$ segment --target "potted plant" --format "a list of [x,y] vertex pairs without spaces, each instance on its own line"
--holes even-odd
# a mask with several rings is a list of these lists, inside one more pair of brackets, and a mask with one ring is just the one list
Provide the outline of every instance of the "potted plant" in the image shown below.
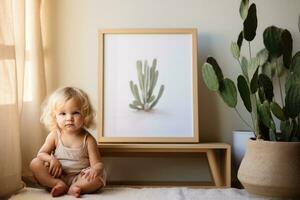
[[[250,6],[249,0],[242,0],[240,6],[240,15],[243,21],[243,29],[240,33],[236,42],[231,43],[231,53],[241,68],[241,73],[237,78],[237,88],[233,81],[228,78],[225,78],[219,65],[214,57],[208,57],[202,68],[202,74],[204,82],[209,90],[217,92],[228,106],[232,108],[236,108],[237,102],[237,93],[239,93],[244,105],[246,109],[251,115],[252,123],[248,123],[238,115],[241,119],[255,134],[255,138],[248,141],[245,155],[238,172],[238,177],[246,190],[253,193],[274,196],[291,197],[300,196],[300,102],[300,50],[293,55],[293,41],[291,33],[287,30],[274,26],[270,26],[265,29],[263,33],[263,40],[265,48],[258,51],[255,56],[251,46],[251,41],[253,41],[256,35],[257,23],[256,6],[253,2]],[[244,43],[247,43],[249,51],[249,57],[241,56],[241,48]],[[273,85],[276,83],[278,85],[280,96],[279,100],[274,97]],[[279,125],[276,127],[275,119],[280,121]],[[299,32],[300,30],[300,15],[299,17]]]

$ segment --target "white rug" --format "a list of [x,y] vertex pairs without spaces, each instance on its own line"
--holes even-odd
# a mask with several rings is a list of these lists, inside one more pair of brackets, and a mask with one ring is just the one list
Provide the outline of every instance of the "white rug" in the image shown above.
[[[86,194],[81,196],[81,198],[89,200],[155,200],[270,200],[275,198],[263,197],[249,194],[244,190],[237,189],[233,188],[225,189],[200,189],[183,187],[159,188],[148,188],[150,187],[142,188],[116,187],[108,187],[95,194]],[[44,200],[53,199],[47,191],[43,189],[31,188],[27,187],[11,197],[9,200]],[[76,199],[69,195],[65,195],[56,199],[61,200],[65,200]]]

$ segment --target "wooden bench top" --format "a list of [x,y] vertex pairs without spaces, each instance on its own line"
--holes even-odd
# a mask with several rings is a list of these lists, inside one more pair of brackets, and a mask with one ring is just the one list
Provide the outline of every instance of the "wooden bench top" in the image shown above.
[[123,144],[113,143],[98,143],[98,148],[99,148],[101,152],[121,152],[119,151],[126,152],[205,152],[208,150],[212,150],[223,149],[227,150],[230,149],[230,145],[225,143],[202,143],[180,144],[143,144],[139,143],[133,144],[127,144],[121,143]]

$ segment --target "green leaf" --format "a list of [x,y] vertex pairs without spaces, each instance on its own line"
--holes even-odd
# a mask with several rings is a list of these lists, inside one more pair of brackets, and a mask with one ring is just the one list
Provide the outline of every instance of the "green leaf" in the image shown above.
[[271,110],[274,115],[279,119],[282,121],[285,121],[286,119],[285,115],[281,107],[275,102],[271,102],[270,105]]
[[219,91],[222,98],[225,103],[230,107],[234,108],[236,106],[237,102],[237,91],[233,81],[227,78],[225,78],[222,83],[223,83],[222,86]]
[[272,58],[273,57],[278,57],[282,55],[282,48],[281,35],[283,30],[275,26],[269,26],[271,27],[266,28],[264,32],[263,33],[263,41],[266,48],[269,52]]
[[283,59],[284,66],[288,69],[289,69],[291,62],[292,58],[293,42],[292,36],[290,32],[289,31],[285,29],[282,33],[281,36],[281,43],[282,47]]
[[241,31],[238,37],[237,44],[239,48],[240,51],[241,49],[241,48],[243,41],[243,31]]
[[204,63],[204,65],[202,67],[202,75],[204,82],[209,90],[214,91],[218,91],[219,89],[219,81],[216,74],[214,69],[213,69],[212,65],[208,63]]
[[262,87],[265,96],[268,101],[271,102],[274,96],[273,89],[273,85],[271,80],[268,76],[264,74],[260,74],[259,77],[258,83],[260,87],[261,89]]
[[269,106],[268,101],[264,101],[263,104],[259,105],[259,115],[261,120],[266,127],[270,128],[271,124],[271,120]]
[[258,94],[259,100],[260,102],[264,102],[266,100],[265,95],[262,88],[258,88]]
[[288,91],[291,86],[291,85],[295,84],[299,84],[300,82],[300,76],[299,76],[295,73],[288,73],[288,75],[286,79],[285,87],[285,91]]
[[248,68],[247,70],[248,66],[248,62],[246,58],[244,57],[242,57],[241,62],[241,66],[243,74],[243,75],[247,78],[245,79],[249,81],[248,76]]
[[231,48],[230,49],[232,54],[234,58],[239,59],[240,55],[240,50],[238,44],[234,42],[231,43]]
[[287,92],[285,100],[286,110],[289,116],[294,119],[295,118],[299,115],[300,111],[300,83],[296,83],[298,84],[292,84]]
[[240,10],[239,8],[240,15],[243,20],[245,20],[245,18],[246,18],[248,14],[249,0],[242,0],[240,4]]
[[213,68],[216,74],[219,81],[219,82],[224,79],[222,71],[217,62],[213,57],[208,57],[206,62],[212,65]]
[[249,87],[245,78],[243,77],[245,76],[239,75],[237,81],[238,81],[237,84],[240,95],[247,110],[251,113],[252,111],[251,101],[250,96],[250,92]]
[[292,123],[288,120],[284,121],[281,121],[280,124],[280,129],[281,131],[284,135],[284,139],[285,141],[289,141],[290,136],[294,128],[293,125],[293,123]]
[[243,32],[245,40],[250,41],[252,41],[255,37],[256,35],[257,23],[256,6],[253,2],[253,4],[251,4],[250,8],[249,8],[247,16],[243,24]]
[[253,76],[253,77],[250,82],[250,87],[252,95],[253,94],[257,91],[258,87],[258,69],[257,69]]
[[299,51],[293,56],[291,66],[291,71],[292,71],[299,76],[300,76],[300,51]]
[[259,66],[259,62],[258,58],[254,57],[256,58],[251,58],[248,64],[248,76],[251,81],[253,77]]

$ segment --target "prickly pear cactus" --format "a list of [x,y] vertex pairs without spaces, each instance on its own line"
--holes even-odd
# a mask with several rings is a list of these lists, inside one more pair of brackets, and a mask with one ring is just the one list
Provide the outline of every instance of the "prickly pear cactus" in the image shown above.
[[[248,124],[242,117],[236,108],[237,102],[237,91],[234,81],[224,77],[221,69],[216,60],[212,57],[208,57],[202,68],[202,76],[205,84],[209,90],[217,92],[228,106],[234,108],[241,119],[255,134],[257,138],[266,140],[279,141],[300,141],[300,50],[293,55],[293,41],[291,33],[286,29],[279,28],[273,25],[266,28],[263,33],[263,41],[265,48],[258,51],[254,56],[251,47],[251,41],[255,39],[257,27],[257,9],[254,3],[250,4],[248,0],[241,0],[240,7],[240,15],[243,21],[243,29],[239,34],[237,41],[231,43],[230,50],[233,57],[241,67],[241,73],[237,79],[237,85],[238,91],[246,109],[250,113],[252,120],[252,125]],[[275,81],[279,87],[280,97],[276,101],[273,90],[273,84]],[[249,55],[245,56],[241,55],[241,49],[244,40],[248,46]],[[280,121],[280,127],[276,127],[274,116]],[[298,24],[300,32],[300,14]],[[287,80],[280,80],[285,76]],[[280,128],[281,133],[277,133]],[[281,85],[285,82],[285,86]]]

